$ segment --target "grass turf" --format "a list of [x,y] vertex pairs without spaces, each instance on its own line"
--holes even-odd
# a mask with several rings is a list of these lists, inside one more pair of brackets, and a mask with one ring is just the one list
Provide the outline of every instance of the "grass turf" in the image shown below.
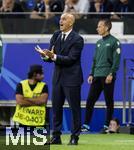
[[[84,134],[80,135],[79,145],[77,146],[68,146],[67,144],[69,140],[70,136],[68,135],[62,135],[62,145],[52,145],[50,146],[50,150],[134,150],[134,135],[124,134],[105,134],[107,135],[99,134]],[[6,142],[4,137],[0,137],[0,149],[3,150],[15,150],[13,149],[20,150],[45,150],[49,149],[44,147],[45,146],[36,146],[32,145],[28,146],[21,146],[19,145],[15,146],[9,145],[11,146],[5,146],[5,144]]]
[[79,145],[77,146],[68,146],[67,144],[69,140],[69,135],[63,135],[62,138],[63,145],[57,145],[59,146],[53,145],[49,148],[52,150],[134,150],[134,135],[124,134],[92,134],[82,134],[84,135],[80,135]]

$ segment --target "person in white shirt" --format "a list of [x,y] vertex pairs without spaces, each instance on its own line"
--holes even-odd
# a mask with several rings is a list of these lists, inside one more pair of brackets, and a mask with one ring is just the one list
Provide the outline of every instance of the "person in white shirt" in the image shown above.
[[83,0],[85,1],[81,0],[67,0],[65,1],[64,14],[66,12],[70,12],[74,14],[75,14],[76,19],[78,19],[83,15],[81,14],[85,14],[88,13],[90,6],[89,0]]

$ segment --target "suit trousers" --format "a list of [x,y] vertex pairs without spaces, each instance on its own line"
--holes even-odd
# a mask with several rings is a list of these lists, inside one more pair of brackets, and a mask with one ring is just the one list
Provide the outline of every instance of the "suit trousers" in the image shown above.
[[63,112],[63,107],[65,99],[67,99],[72,115],[72,121],[69,122],[72,122],[72,128],[71,130],[72,136],[79,136],[80,132],[81,122],[81,112],[80,105],[81,95],[80,90],[81,92],[81,87],[79,86],[64,86],[60,80],[59,80],[57,84],[55,85],[53,85],[52,96],[52,102],[53,120],[53,136],[58,137],[61,135],[62,124]]

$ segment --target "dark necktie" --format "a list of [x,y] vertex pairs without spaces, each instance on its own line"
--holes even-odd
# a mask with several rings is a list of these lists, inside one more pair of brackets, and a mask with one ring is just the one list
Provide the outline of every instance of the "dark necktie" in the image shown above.
[[66,34],[62,34],[61,45],[63,45],[65,41]]

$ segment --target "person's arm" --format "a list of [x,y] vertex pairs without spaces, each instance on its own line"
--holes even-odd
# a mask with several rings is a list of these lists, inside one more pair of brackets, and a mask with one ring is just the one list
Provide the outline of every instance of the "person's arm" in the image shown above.
[[[67,56],[61,55],[53,55],[55,54],[49,51],[46,51],[46,55],[50,57],[55,63],[55,64],[59,65],[63,65],[70,66],[76,62],[81,56],[81,52],[83,48],[84,43],[83,38],[80,38],[75,41],[77,42],[75,42],[70,50],[69,54]],[[56,59],[54,59],[54,56],[56,56]]]
[[91,66],[91,71],[90,75],[92,75],[93,77],[95,66],[96,61],[95,60],[95,56],[93,59],[92,68]]
[[[54,64],[63,65],[69,66],[76,62],[76,60],[80,57],[82,49],[83,49],[84,42],[82,37],[78,38],[80,39],[76,39],[75,43],[73,43],[73,45],[70,49],[70,51],[68,55],[67,56],[54,54],[54,53],[50,51],[46,51],[46,55],[50,58],[56,63]],[[50,44],[50,48],[51,48],[53,44],[53,39],[55,38],[52,38]]]
[[42,93],[39,97],[33,98],[28,99],[29,101],[33,103],[33,105],[42,105],[47,104],[48,96],[48,86],[45,84],[43,88]]
[[16,104],[17,104],[21,106],[32,106],[32,103],[24,99],[22,87],[22,84],[20,83],[18,83],[16,87]]
[[[38,9],[37,4],[32,12],[31,11],[30,18],[33,19],[45,19],[45,16],[40,16],[39,13],[39,7]],[[42,13],[43,13],[43,12],[42,11]]]
[[107,83],[111,83],[113,79],[113,78],[115,75],[118,69],[119,69],[120,59],[121,48],[120,43],[121,42],[117,41],[114,43],[113,50],[113,63],[109,73],[107,77],[106,76],[106,81],[105,82]]
[[36,98],[26,98],[22,95],[18,94],[16,94],[16,103],[21,106],[34,106],[43,105],[47,103],[48,98],[48,94],[46,93],[42,93],[44,94],[40,94],[42,95]]
[[28,99],[24,98],[24,96],[20,94],[16,94],[16,104],[20,105],[21,106],[33,106],[34,104],[30,101]]
[[20,83],[18,83],[16,89],[16,104],[20,105],[21,106],[32,106],[33,105],[32,102],[29,101],[25,99],[23,95],[22,84]]
[[36,98],[26,98],[22,95],[18,94],[16,94],[16,103],[21,106],[34,106],[43,105],[47,103],[48,95],[49,94],[45,93],[40,96]]
[[96,44],[95,53],[93,57],[93,62],[91,68],[90,74],[89,77],[90,75],[93,76],[94,75],[94,71],[96,63],[97,48],[98,42]]
[[34,10],[34,11],[31,12],[30,18],[33,19],[45,19],[45,16],[40,16],[38,12]]
[[49,51],[46,49],[39,48],[41,47],[38,45],[35,47],[35,49],[40,55],[41,59],[45,62],[52,62],[52,60],[46,55],[46,51]]
[[29,101],[34,105],[42,105],[47,104],[48,97],[48,93],[44,93],[42,94],[41,95],[41,96],[34,98],[28,98],[28,99],[26,98],[24,99]]
[[112,75],[116,74],[116,73],[119,68],[120,60],[120,58],[121,54],[120,56],[121,52],[121,46],[119,41],[117,41],[114,43],[113,50],[113,63],[110,71],[109,74],[114,74]]
[[46,51],[51,51],[53,55],[54,53],[54,46],[57,39],[60,33],[59,31],[56,31],[51,38],[50,41],[49,49],[43,49],[41,48],[37,45],[35,48],[36,51],[40,54],[41,58],[44,62],[49,62],[50,63],[54,61],[48,56],[46,56]]
[[71,1],[69,0],[65,0],[65,6],[63,12],[64,13],[70,12],[72,7],[73,7],[73,5]]
[[50,4],[50,0],[44,0],[45,6],[45,18],[48,19],[54,16],[54,13],[51,12],[49,2]]
[[75,41],[77,42],[75,42],[70,50],[69,54],[67,56],[61,55],[57,55],[57,57],[55,61],[55,64],[61,65],[65,65],[70,66],[76,62],[81,56],[81,54],[84,44],[83,38],[80,38]]
[[[87,80],[89,84],[92,84],[94,77],[94,71],[96,62],[96,58],[97,48],[96,46],[95,53],[93,59],[93,63],[92,64],[90,73]],[[97,46],[97,43],[96,44]]]
[[91,71],[87,80],[89,84],[92,84],[93,80],[94,76],[93,78],[94,73],[95,63],[95,56],[94,56],[92,65],[91,70]]
[[42,105],[47,103],[48,95],[48,87],[45,85],[43,89],[42,93],[39,97],[35,98],[25,98],[23,95],[22,85],[20,82],[17,86],[16,91],[16,103],[21,106],[31,106]]

